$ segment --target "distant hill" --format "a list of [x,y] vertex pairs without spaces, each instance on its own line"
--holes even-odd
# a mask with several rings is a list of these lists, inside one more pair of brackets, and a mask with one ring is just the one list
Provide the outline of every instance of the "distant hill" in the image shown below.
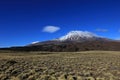
[[97,36],[98,35],[95,35],[92,33],[85,31],[87,32],[77,31],[72,31],[70,32],[66,35],[60,38],[52,40],[40,42],[33,43],[25,46],[19,47],[2,48],[0,49],[2,50],[6,50],[21,51],[44,51],[59,52],[63,52],[67,51],[65,52],[72,51],[82,51],[97,50],[101,50],[116,51],[120,51],[120,42],[118,41],[105,38]]

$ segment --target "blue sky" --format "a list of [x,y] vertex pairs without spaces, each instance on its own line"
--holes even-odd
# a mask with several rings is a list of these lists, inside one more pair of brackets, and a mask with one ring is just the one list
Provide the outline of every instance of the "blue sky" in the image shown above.
[[[98,35],[113,39],[120,39],[120,0],[0,0],[0,47],[16,46],[25,45],[35,41],[41,41],[48,40],[60,37],[64,35],[70,31],[76,30],[87,31],[92,32]],[[50,28],[50,30],[46,30],[44,29],[48,27]],[[51,32],[51,28],[50,27],[52,27],[52,31]],[[55,29],[55,30],[53,29],[54,27]]]

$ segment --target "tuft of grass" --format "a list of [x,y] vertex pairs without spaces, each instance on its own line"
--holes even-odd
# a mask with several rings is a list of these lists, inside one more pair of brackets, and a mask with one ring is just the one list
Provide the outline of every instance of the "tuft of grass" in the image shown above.
[[120,52],[100,51],[88,51],[84,52],[52,52],[29,52],[14,52],[0,53],[0,80],[120,80],[120,66]]

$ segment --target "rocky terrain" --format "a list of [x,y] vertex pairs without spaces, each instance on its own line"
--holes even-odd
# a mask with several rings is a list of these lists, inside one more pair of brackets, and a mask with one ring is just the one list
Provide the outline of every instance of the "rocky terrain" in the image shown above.
[[110,51],[88,51],[86,52],[1,52],[0,55],[0,80],[120,80],[120,52]]

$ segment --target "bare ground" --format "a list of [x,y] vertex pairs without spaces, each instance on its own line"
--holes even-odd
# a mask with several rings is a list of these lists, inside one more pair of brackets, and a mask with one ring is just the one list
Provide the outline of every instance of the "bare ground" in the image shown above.
[[86,52],[46,52],[6,52],[1,52],[0,55],[0,80],[120,80],[120,52],[110,51],[88,51]]

